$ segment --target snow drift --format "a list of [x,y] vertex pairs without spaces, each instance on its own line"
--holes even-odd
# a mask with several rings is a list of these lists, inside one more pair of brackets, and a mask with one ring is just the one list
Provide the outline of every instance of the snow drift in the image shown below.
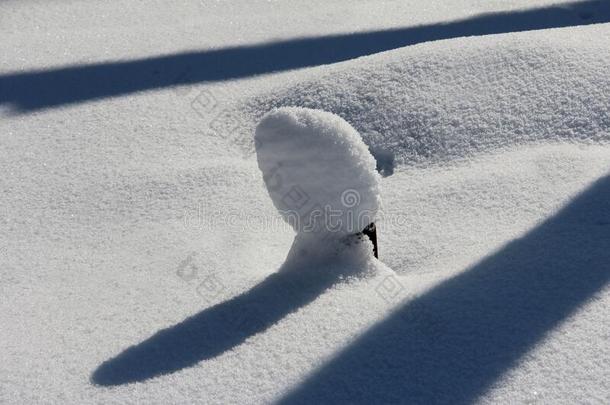
[[[175,4],[146,0],[127,8],[117,2],[0,2],[6,24],[3,65],[9,77],[8,101],[26,107],[19,115],[5,114],[0,121],[4,200],[0,203],[1,327],[0,403],[253,403],[364,400],[371,402],[536,403],[609,403],[608,310],[610,304],[608,219],[610,148],[608,142],[609,25],[605,25],[429,43],[331,66],[262,75],[210,86],[203,84],[132,93],[157,81],[129,62],[137,59],[157,68],[158,56],[203,47],[202,51],[230,48],[224,63],[234,60],[233,46],[273,39],[270,49],[278,51],[295,36],[322,38],[339,33],[357,46],[351,32],[423,26],[429,34],[444,26],[465,27],[460,19],[500,10],[505,31],[524,20],[519,8],[560,4],[553,0],[459,1],[432,8],[429,2],[338,2],[190,1]],[[377,220],[383,259],[396,274],[385,274],[364,243],[339,252],[331,262],[304,252],[297,241],[286,259],[292,233],[271,204],[254,157],[235,154],[238,141],[251,144],[255,125],[273,106],[296,105],[329,110],[355,126],[387,174],[395,162],[404,165],[382,181],[385,212]],[[258,53],[233,68],[248,70],[275,66]],[[191,103],[202,95],[216,96],[217,108],[194,110]],[[244,115],[227,101],[247,103],[250,114],[239,123],[221,120]],[[157,73],[161,78],[186,67],[180,57]],[[466,157],[468,164],[431,164]],[[192,279],[181,271],[186,260],[193,266]],[[206,57],[198,63],[222,74]],[[26,101],[54,108],[27,109]],[[549,14],[533,9],[528,18]],[[557,24],[551,17],[540,24]]]
[[610,53],[606,50],[610,37],[610,24],[583,27],[498,35],[432,42],[386,52],[333,65],[309,69],[307,74],[247,104],[255,120],[271,108],[282,106],[300,106],[330,111],[344,118],[358,130],[384,168],[391,170],[394,163],[411,164],[442,161],[526,143],[551,141],[606,142],[610,141]]

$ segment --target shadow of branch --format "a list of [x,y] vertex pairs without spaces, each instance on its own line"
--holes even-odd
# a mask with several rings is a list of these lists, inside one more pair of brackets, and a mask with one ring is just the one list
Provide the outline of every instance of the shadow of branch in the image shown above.
[[600,179],[557,214],[522,237],[463,273],[452,278],[400,308],[332,359],[281,400],[281,404],[304,403],[395,403],[428,404],[444,403],[461,404],[472,403],[550,331],[606,285],[610,279],[610,176]]
[[0,75],[0,105],[7,104],[16,114],[35,110],[125,95],[137,92],[198,83],[222,81],[269,73],[333,63],[423,42],[467,36],[494,34],[610,22],[610,2],[601,0],[589,0],[520,11],[485,14],[458,21],[387,30],[289,40],[256,45],[225,48],[198,52],[190,52],[125,61],[109,62]]
[[171,373],[194,365],[201,361],[215,357],[241,344],[249,337],[264,331],[290,313],[308,304],[323,292],[341,279],[345,272],[356,274],[360,268],[342,267],[344,263],[339,260],[326,265],[323,261],[307,260],[308,255],[300,251],[301,247],[296,238],[286,261],[278,271],[271,275],[248,291],[234,298],[206,309],[169,328],[160,331],[144,341],[125,350],[115,357],[104,362],[91,374],[91,383],[103,386],[112,386],[147,380],[157,376]]

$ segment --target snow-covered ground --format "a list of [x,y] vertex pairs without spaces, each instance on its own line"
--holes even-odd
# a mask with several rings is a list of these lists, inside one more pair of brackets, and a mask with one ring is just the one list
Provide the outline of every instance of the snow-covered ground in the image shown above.
[[[542,403],[610,403],[610,110],[610,1],[562,3],[555,0],[357,1],[122,1],[0,1],[0,196],[0,403]],[[380,264],[356,248],[353,255],[328,263],[289,256],[294,234],[269,199],[254,151],[253,134],[258,121],[270,108],[294,106],[323,109],[341,116],[359,132],[379,163],[382,209],[378,223]]]

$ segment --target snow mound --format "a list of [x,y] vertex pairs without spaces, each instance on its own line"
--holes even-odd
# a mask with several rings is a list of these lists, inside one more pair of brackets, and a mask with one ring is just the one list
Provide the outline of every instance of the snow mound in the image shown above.
[[390,51],[333,65],[309,69],[307,73],[292,75],[293,82],[248,102],[254,121],[271,108],[295,105],[326,110],[345,118],[361,134],[384,170],[391,172],[395,164],[413,164],[425,162],[440,162],[528,143],[577,141],[586,143],[610,141],[610,53],[607,45],[610,39],[610,23],[591,26],[486,36],[432,42]]
[[284,219],[299,233],[323,234],[327,236],[340,237],[359,232],[374,220],[380,205],[379,176],[375,170],[375,160],[357,131],[347,122],[337,115],[323,111],[304,108],[288,107],[273,110],[263,117],[255,131],[255,142],[259,167],[272,200]]

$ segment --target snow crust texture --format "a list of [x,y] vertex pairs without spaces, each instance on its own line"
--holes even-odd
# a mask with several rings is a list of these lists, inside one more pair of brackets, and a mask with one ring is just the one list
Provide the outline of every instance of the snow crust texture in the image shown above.
[[[295,403],[610,404],[610,239],[610,117],[610,24],[572,26],[610,19],[595,10],[570,13],[568,21],[553,19],[567,4],[556,0],[419,0],[414,2],[215,0],[117,2],[1,1],[0,103],[0,326],[0,404],[248,404]],[[384,208],[376,213],[381,262],[371,257],[369,240],[355,236],[342,238],[352,244],[314,244],[305,232],[295,234],[271,202],[253,151],[253,134],[262,117],[275,107],[298,106],[327,111],[350,123],[377,160]],[[416,42],[450,36],[452,40],[425,43],[328,66],[309,65],[320,45],[330,52],[319,60],[335,61],[334,44],[347,43],[361,56],[365,47],[390,49],[389,37],[416,32]],[[267,159],[277,159],[278,144],[257,145]],[[513,33],[532,23],[565,28]],[[284,137],[296,134],[286,112]],[[489,32],[495,21],[503,35],[469,36]],[[199,81],[232,74],[240,80]],[[322,165],[321,154],[300,150]],[[607,0],[571,4],[610,5]],[[303,136],[320,137],[319,132],[303,130]]]
[[324,111],[293,107],[274,109],[263,117],[256,129],[255,140],[257,151],[258,164],[273,202],[284,218],[297,232],[315,233],[338,237],[359,232],[374,220],[380,205],[379,175],[375,170],[375,160],[355,129],[339,116]]
[[553,141],[610,142],[610,54],[606,46],[610,39],[610,24],[568,29],[557,29],[424,43],[311,70],[309,76],[289,85],[285,85],[250,102],[250,109],[259,116],[273,107],[291,105],[323,109],[339,115],[348,121],[358,130],[382,165],[393,170],[393,165],[443,161],[534,142]]

